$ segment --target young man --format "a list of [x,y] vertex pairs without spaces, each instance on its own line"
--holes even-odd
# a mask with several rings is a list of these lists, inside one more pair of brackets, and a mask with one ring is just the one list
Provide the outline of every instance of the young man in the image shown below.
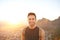
[[24,29],[21,36],[21,40],[45,40],[45,33],[43,29],[39,28],[36,24],[36,17],[35,13],[31,12],[27,14],[29,15],[27,16],[28,20],[29,26]]

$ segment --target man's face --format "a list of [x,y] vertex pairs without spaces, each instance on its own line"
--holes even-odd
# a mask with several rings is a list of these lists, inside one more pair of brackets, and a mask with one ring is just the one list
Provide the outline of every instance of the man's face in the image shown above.
[[36,19],[34,15],[29,15],[28,18],[28,22],[31,27],[35,25],[36,21]]

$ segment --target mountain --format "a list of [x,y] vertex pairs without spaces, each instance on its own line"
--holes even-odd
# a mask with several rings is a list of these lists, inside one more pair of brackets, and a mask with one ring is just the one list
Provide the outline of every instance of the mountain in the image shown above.
[[53,24],[52,26],[52,21],[49,20],[45,18],[43,18],[37,21],[37,25],[42,28],[46,31],[48,31],[48,32],[54,29]]
[[60,17],[57,17],[59,18],[52,21],[54,26],[56,27],[55,34],[56,37],[57,35],[59,39],[60,37],[60,31],[59,33],[60,29]]
[[[60,17],[58,17],[58,18],[52,21],[49,20],[45,18],[39,19],[37,22],[37,26],[38,26],[44,29],[46,33],[46,30],[48,34],[51,35],[55,35],[53,36],[57,38],[57,40],[58,40],[58,36],[60,39],[60,31],[59,33],[60,29]],[[48,35],[47,34],[47,36],[48,36]]]

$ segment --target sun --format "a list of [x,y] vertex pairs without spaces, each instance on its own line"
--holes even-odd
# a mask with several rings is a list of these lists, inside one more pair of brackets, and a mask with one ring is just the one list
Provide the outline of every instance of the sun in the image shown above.
[[13,24],[18,24],[19,20],[13,19],[7,21],[10,23]]

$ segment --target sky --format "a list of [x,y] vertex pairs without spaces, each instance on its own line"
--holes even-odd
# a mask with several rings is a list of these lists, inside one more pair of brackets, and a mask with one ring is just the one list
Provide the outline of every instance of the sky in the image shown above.
[[23,22],[21,21],[26,22],[27,18],[27,14],[30,12],[34,12],[36,14],[37,18],[37,19],[46,18],[50,20],[53,20],[59,17],[60,15],[60,0],[0,0],[0,21],[7,21],[13,23]]

